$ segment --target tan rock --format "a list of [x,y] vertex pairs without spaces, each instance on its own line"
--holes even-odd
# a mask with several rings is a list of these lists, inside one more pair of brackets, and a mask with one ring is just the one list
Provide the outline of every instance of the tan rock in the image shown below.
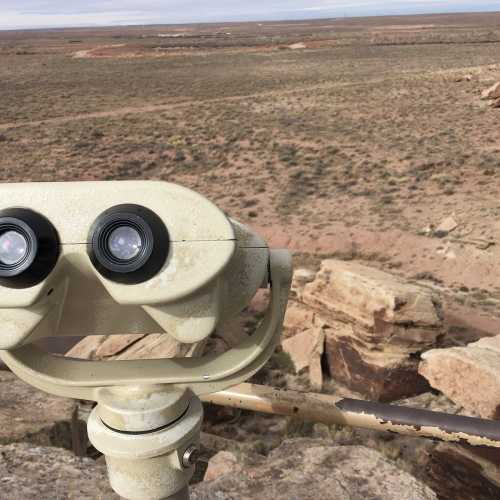
[[96,353],[96,358],[103,359],[109,357],[115,356],[126,350],[134,344],[140,340],[144,338],[144,335],[113,335],[106,338],[101,345],[97,348]]
[[483,99],[499,99],[500,97],[500,82],[497,82],[489,88],[483,91],[481,95],[482,100]]
[[80,428],[75,421],[76,404],[74,400],[53,396],[37,390],[23,382],[12,373],[5,371],[0,371],[0,445],[22,441],[44,446],[55,446],[71,449],[80,443],[73,443],[74,437],[83,440],[85,436],[73,436],[75,431],[79,432]]
[[107,336],[94,336],[86,336],[66,353],[66,356],[78,359],[96,359],[96,353],[101,344],[106,340]]
[[211,458],[204,476],[204,481],[210,481],[227,474],[239,473],[242,469],[242,465],[239,463],[238,459],[234,453],[227,451],[221,451]]
[[446,218],[439,224],[440,225],[436,228],[436,232],[440,232],[448,234],[449,233],[453,231],[458,227],[458,223],[457,222],[453,216],[451,216]]
[[472,346],[490,350],[496,352],[500,354],[500,335],[495,336],[485,337],[475,342],[470,344]]
[[296,301],[291,300],[288,305],[284,321],[284,337],[291,336],[300,331],[311,328],[314,324],[314,311],[308,306]]
[[311,328],[283,341],[282,344],[283,351],[289,354],[297,373],[305,368],[310,366],[311,360],[315,357],[319,357],[323,354],[324,338],[324,331],[320,328]]
[[297,43],[295,43],[288,46],[288,48],[293,49],[291,50],[305,49],[306,47],[305,43],[301,42]]
[[[338,317],[343,315],[360,323],[370,328],[377,327],[384,323],[405,325],[410,324],[423,327],[441,327],[442,319],[439,300],[435,293],[419,285],[412,285],[397,277],[382,271],[368,267],[352,261],[326,260],[322,264],[316,280],[305,287],[304,294],[304,302],[309,305],[331,312]],[[392,331],[387,333],[392,336]]]
[[298,300],[301,300],[304,287],[308,283],[313,282],[317,274],[313,271],[308,269],[302,268],[298,268],[300,269],[294,270],[291,288],[292,292]]
[[84,359],[101,360],[153,359],[172,358],[189,356],[190,357],[198,355],[204,348],[205,342],[190,345],[180,343],[167,334],[153,334],[151,335],[126,335],[104,336],[90,336],[83,339],[66,354],[69,357]]
[[479,415],[484,418],[500,419],[500,336],[493,339],[484,339],[464,347],[431,350],[422,355],[419,371],[429,382],[431,386],[439,390],[454,402],[464,407],[468,412]]
[[323,379],[322,358],[322,354],[317,354],[312,357],[310,361],[309,370],[309,379],[312,391],[321,392],[323,387]]

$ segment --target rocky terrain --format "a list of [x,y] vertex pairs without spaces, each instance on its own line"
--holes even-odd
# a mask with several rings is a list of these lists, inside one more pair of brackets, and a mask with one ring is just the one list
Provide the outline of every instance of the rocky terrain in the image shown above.
[[[499,237],[500,119],[500,13],[278,23],[147,27],[0,33],[0,176],[3,181],[142,179],[172,180],[204,193],[234,218],[251,226],[275,247],[287,247],[294,253],[295,275],[281,348],[252,382],[278,388],[387,402],[461,415],[500,419],[500,241]],[[500,454],[497,450],[426,440],[206,405],[201,457],[192,485],[193,499],[400,499],[491,500],[500,498]],[[0,371],[0,498],[113,499],[102,458],[88,442],[84,425],[92,405],[48,396],[26,386],[7,371]],[[219,329],[209,341],[191,346],[180,345],[167,335],[99,337],[72,340],[68,356],[113,362],[122,359],[196,356],[229,349],[254,330],[267,303],[262,293],[239,319]],[[49,348],[65,353],[67,345],[49,344]]]

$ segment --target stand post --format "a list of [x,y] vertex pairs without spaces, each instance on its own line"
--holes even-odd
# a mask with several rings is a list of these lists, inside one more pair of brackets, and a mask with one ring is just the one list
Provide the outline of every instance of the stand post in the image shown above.
[[90,416],[88,423],[89,439],[96,449],[105,455],[111,486],[118,495],[127,500],[189,500],[188,485],[193,474],[198,455],[201,425],[203,412],[200,400],[189,391],[177,391],[166,386],[160,387],[156,386],[147,388],[122,388],[106,389]]

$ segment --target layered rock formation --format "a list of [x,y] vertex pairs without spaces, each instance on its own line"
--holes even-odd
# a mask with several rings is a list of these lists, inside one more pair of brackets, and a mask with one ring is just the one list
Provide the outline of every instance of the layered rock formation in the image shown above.
[[419,354],[439,344],[444,335],[444,331],[440,299],[434,292],[422,286],[410,284],[388,273],[367,267],[353,261],[325,260],[313,281],[306,284],[297,294],[296,304],[291,304],[286,326],[300,322],[300,316],[306,319],[310,315],[313,325],[325,331],[325,349],[330,375],[350,388],[374,400],[389,401],[420,393],[428,389],[427,381],[418,374]]

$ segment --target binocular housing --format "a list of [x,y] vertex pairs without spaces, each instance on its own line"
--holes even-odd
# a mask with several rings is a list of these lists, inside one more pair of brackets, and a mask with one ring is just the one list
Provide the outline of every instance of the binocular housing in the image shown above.
[[77,336],[130,333],[144,334],[166,332],[185,344],[198,342],[210,335],[219,323],[239,313],[248,304],[260,286],[268,286],[269,251],[266,243],[244,226],[231,219],[204,197],[188,189],[170,183],[143,181],[112,182],[0,184],[0,316],[4,329],[0,339],[0,350],[10,350],[46,336]]

